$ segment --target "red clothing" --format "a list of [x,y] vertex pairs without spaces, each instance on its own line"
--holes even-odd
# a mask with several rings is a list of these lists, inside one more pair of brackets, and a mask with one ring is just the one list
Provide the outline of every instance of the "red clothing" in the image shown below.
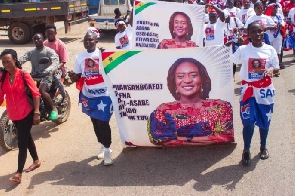
[[47,40],[44,41],[44,45],[54,50],[59,57],[60,64],[61,63],[65,63],[69,61],[69,57],[68,57],[66,45],[60,40],[57,37],[56,40],[54,42],[50,42]]
[[295,8],[295,4],[289,3],[284,6],[283,7],[283,13],[284,15],[288,15],[289,11],[293,8]]
[[178,48],[183,48],[194,47],[198,47],[195,42],[191,41],[186,41],[182,44],[181,45],[177,45],[174,39],[164,39],[159,43],[158,48],[159,49],[163,49]]
[[[28,100],[26,93],[26,87],[24,81],[22,77],[22,70],[16,68],[15,77],[13,84],[11,85],[9,81],[9,73],[6,74],[3,84],[0,84],[0,102],[1,104],[4,100],[4,94],[5,96],[6,102],[6,106],[8,117],[12,120],[20,120],[24,118],[31,112],[33,108]],[[27,85],[30,89],[32,93],[33,98],[41,97],[40,96],[39,89],[37,88],[35,83],[34,81],[28,72],[24,72],[24,78],[26,81]],[[2,77],[1,74],[0,77]]]

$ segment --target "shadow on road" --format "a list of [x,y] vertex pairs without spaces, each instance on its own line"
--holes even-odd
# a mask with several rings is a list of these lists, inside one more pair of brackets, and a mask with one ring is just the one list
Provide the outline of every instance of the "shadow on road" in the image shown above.
[[[214,185],[225,185],[229,189],[234,189],[235,186],[244,175],[255,168],[257,161],[257,155],[250,167],[244,167],[241,165],[232,165],[215,169],[204,174],[203,173],[216,163],[228,156],[233,152],[235,146],[230,145],[226,146],[189,147],[161,148],[134,148],[125,150],[115,159],[114,166],[105,167],[102,160],[97,160],[96,157],[91,157],[80,162],[72,161],[58,165],[51,171],[39,173],[33,176],[28,189],[32,189],[37,185],[41,184],[48,181],[53,185],[86,186],[155,186],[175,185],[182,186],[192,180],[196,181],[194,188],[199,191],[204,191],[209,189]],[[0,178],[0,182],[4,179]]]
[[[32,136],[34,140],[35,141],[41,138],[47,138],[51,137],[51,133],[58,131],[59,129],[55,123],[51,122],[47,121],[49,122],[44,122],[39,125],[33,127],[31,131]],[[0,156],[4,155],[5,154],[10,152],[11,151],[6,151],[2,149],[0,149]],[[18,150],[17,147],[16,149],[12,149],[14,150]]]

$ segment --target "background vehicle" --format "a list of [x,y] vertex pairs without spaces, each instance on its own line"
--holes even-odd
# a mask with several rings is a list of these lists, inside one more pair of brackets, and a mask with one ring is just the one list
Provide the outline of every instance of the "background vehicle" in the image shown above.
[[71,25],[82,22],[86,21],[88,13],[87,0],[55,0],[39,2],[14,2],[14,0],[0,0],[0,30],[8,30],[8,36],[11,42],[15,44],[24,44],[31,40],[32,36],[36,33],[44,33],[44,28],[46,24],[54,24],[54,22],[63,21],[65,28],[65,33],[67,33]]
[[116,30],[116,28],[114,25],[115,18],[114,10],[115,8],[119,8],[123,17],[127,14],[127,10],[131,11],[132,7],[133,0],[101,0],[97,2],[97,7],[95,6],[90,6],[88,20],[95,20],[96,22],[95,26],[100,32],[112,30]]
[[[17,135],[18,134],[16,129],[13,123],[9,118],[5,109],[0,119],[0,145],[3,149],[8,151],[12,149],[17,147],[18,138]],[[58,116],[59,116],[57,120],[53,120],[56,124],[60,124],[66,121],[67,121],[68,118],[70,114],[71,104],[70,98],[66,90],[66,95],[68,95],[68,99],[67,104],[62,104],[62,96],[58,88],[53,84],[49,92],[55,106],[57,107],[58,111]],[[49,118],[51,110],[50,106],[44,102],[42,98],[40,100],[40,120],[41,122],[50,120]]]

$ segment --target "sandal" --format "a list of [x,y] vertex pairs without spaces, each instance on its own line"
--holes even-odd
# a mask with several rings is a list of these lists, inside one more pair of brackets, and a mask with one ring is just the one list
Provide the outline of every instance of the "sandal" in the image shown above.
[[30,172],[40,167],[41,163],[39,160],[37,164],[36,161],[28,168],[24,170],[26,171],[24,172]]
[[22,175],[21,174],[17,174],[15,175],[9,179],[10,182],[15,183],[21,183],[21,179]]

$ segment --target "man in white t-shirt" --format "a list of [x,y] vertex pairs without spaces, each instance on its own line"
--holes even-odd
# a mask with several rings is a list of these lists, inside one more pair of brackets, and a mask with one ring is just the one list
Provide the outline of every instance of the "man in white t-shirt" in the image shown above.
[[[203,46],[224,45],[224,34],[226,26],[225,22],[224,24],[225,19],[225,15],[223,11],[217,7],[211,4],[209,4],[205,5],[209,7],[209,23],[204,25],[203,44]],[[220,16],[219,19],[217,14],[221,15]]]
[[115,41],[116,49],[131,49],[132,47],[132,23],[131,16],[130,20],[130,24],[126,27],[125,21],[123,19],[119,19],[116,21],[115,22],[116,27],[118,31],[118,32],[115,37]]
[[98,156],[99,159],[104,159],[104,165],[108,166],[113,164],[110,146],[112,141],[111,138],[111,130],[109,122],[112,115],[113,110],[113,106],[103,77],[101,71],[102,66],[100,66],[101,60],[101,54],[100,50],[96,47],[97,39],[97,35],[92,32],[87,32],[83,40],[85,49],[82,53],[78,54],[75,61],[74,70],[69,72],[69,75],[72,81],[76,82],[76,87],[80,90],[79,97],[79,103],[82,103],[82,112],[89,116],[93,125],[94,131],[98,142],[101,143],[101,147]]

